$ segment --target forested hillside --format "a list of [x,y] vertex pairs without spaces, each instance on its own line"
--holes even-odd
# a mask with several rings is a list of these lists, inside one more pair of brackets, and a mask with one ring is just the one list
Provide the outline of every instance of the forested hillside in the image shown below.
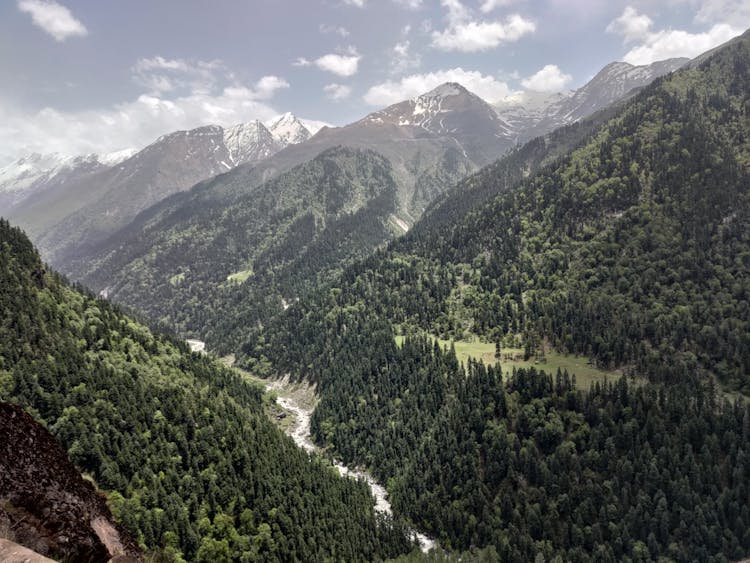
[[728,46],[695,69],[680,71],[651,85],[584,145],[514,189],[444,229],[432,229],[429,218],[404,241],[403,252],[439,260],[442,265],[463,264],[470,266],[472,303],[468,304],[473,332],[497,339],[508,323],[521,322],[521,329],[534,336],[548,338],[560,349],[592,356],[602,365],[625,365],[663,380],[678,380],[697,370],[715,374],[725,386],[750,392],[750,347],[747,339],[748,241],[750,170],[749,128],[750,76],[748,39]]
[[117,235],[93,262],[86,259],[79,266],[87,273],[82,279],[87,286],[105,291],[110,298],[138,309],[181,332],[202,337],[212,349],[228,350],[227,338],[234,337],[237,344],[236,327],[253,325],[266,316],[281,312],[284,300],[291,300],[340,273],[343,267],[370,254],[377,246],[391,239],[399,228],[388,218],[395,210],[396,187],[389,162],[371,151],[335,148],[229,203],[223,198],[208,202],[203,200],[167,213],[144,217],[131,228]]
[[[481,191],[476,208],[461,212],[463,196],[459,190],[387,251],[344,273],[340,284],[354,284],[368,303],[377,303],[390,322],[453,338],[474,335],[504,344],[521,334],[533,354],[545,338],[559,350],[591,356],[602,366],[620,366],[665,381],[679,380],[695,372],[714,375],[728,388],[750,391],[750,349],[747,301],[750,168],[749,134],[750,74],[748,40],[727,47],[695,69],[683,70],[648,87],[575,150],[549,164],[516,186],[505,182],[509,167],[499,164],[465,183],[470,198]],[[444,205],[463,217],[453,224],[445,221]],[[485,204],[480,203],[494,188],[499,195]]]
[[46,425],[66,448],[72,461],[93,478],[100,488],[108,492],[113,513],[148,549],[193,561],[254,560],[280,561],[377,560],[408,551],[412,547],[402,529],[374,514],[373,501],[366,484],[341,478],[320,460],[311,459],[267,420],[262,409],[262,391],[205,356],[190,353],[185,345],[154,333],[88,292],[72,288],[55,273],[46,270],[26,236],[0,219],[0,400],[18,403]]
[[[389,487],[395,508],[450,547],[492,546],[503,560],[529,560],[539,555],[577,561],[634,559],[721,560],[750,554],[748,468],[750,415],[743,400],[726,401],[723,391],[750,392],[750,260],[750,120],[750,38],[747,34],[699,64],[654,82],[579,145],[514,185],[491,173],[477,175],[477,207],[462,206],[458,190],[441,204],[460,210],[461,219],[450,225],[439,207],[401,241],[345,272],[338,281],[252,333],[243,349],[245,366],[261,373],[290,373],[316,381],[322,398],[313,420],[314,433],[347,461],[367,464]],[[544,367],[546,349],[581,354],[601,365],[639,376],[636,384],[626,379],[579,391],[571,374],[544,375],[528,369],[506,374],[473,362],[461,369],[452,351],[444,352],[425,333],[450,339],[482,339],[503,348],[519,346]]]

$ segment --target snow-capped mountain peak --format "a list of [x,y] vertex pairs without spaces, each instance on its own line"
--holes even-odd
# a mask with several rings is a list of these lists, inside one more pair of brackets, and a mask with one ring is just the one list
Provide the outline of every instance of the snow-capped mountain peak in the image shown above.
[[98,161],[105,166],[115,166],[134,156],[138,151],[138,149],[132,148],[124,149],[104,154],[98,156]]
[[0,169],[0,192],[20,192],[43,180],[49,179],[66,170],[72,169],[82,165],[89,166],[98,165],[97,155],[87,155],[75,157],[54,153],[44,154],[33,153],[21,157]]
[[276,140],[283,146],[300,143],[305,141],[313,135],[296,116],[288,112],[266,122],[266,126]]
[[223,140],[233,164],[237,165],[245,162],[262,160],[272,155],[283,147],[265,125],[256,119],[255,121],[240,124],[224,129]]
[[624,62],[613,62],[601,69],[588,83],[574,91],[555,93],[541,93],[529,91],[517,92],[494,104],[495,108],[501,119],[510,124],[517,142],[523,142],[536,136],[582,119],[622,98],[635,89],[646,85],[659,76],[675,70],[687,62],[687,59],[670,59],[637,67]]
[[453,82],[448,82],[438,86],[430,91],[417,97],[420,98],[441,98],[469,93],[461,84]]

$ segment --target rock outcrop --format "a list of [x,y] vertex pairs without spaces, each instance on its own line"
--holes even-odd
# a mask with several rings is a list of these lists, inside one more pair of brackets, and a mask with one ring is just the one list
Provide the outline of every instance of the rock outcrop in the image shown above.
[[43,556],[57,560],[94,563],[115,560],[119,563],[143,561],[140,549],[132,537],[114,521],[103,494],[99,493],[91,483],[84,480],[54,437],[19,406],[0,402],[0,537],[6,540],[1,547],[10,553],[21,550],[15,544],[19,544]]

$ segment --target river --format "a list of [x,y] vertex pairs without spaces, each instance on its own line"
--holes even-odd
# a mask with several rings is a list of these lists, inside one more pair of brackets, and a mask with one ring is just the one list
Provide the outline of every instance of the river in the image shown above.
[[[294,415],[294,425],[286,431],[297,445],[310,453],[320,453],[320,449],[312,442],[310,427],[311,409],[302,407],[293,397],[277,395],[277,404],[286,411]],[[388,497],[386,489],[373,478],[370,474],[363,470],[348,467],[337,460],[334,465],[341,475],[364,480],[368,485],[375,500],[375,510],[387,514],[392,514],[392,509]],[[413,529],[422,551],[426,553],[438,545],[435,540]],[[266,384],[266,391],[280,391],[283,387],[283,383],[277,380]]]

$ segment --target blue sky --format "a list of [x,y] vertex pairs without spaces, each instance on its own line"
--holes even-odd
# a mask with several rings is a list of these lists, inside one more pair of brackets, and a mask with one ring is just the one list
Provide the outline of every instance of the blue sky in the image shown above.
[[284,111],[340,126],[378,108],[415,95],[448,80],[456,80],[491,102],[523,89],[556,91],[580,86],[607,63],[621,59],[638,65],[675,56],[693,56],[726,40],[750,27],[750,0],[601,0],[130,0],[121,3],[96,0],[6,0],[0,3],[0,132],[0,164],[30,151],[71,153],[104,152],[127,147],[141,147],[167,132],[212,123],[227,125],[256,118],[264,120]]

